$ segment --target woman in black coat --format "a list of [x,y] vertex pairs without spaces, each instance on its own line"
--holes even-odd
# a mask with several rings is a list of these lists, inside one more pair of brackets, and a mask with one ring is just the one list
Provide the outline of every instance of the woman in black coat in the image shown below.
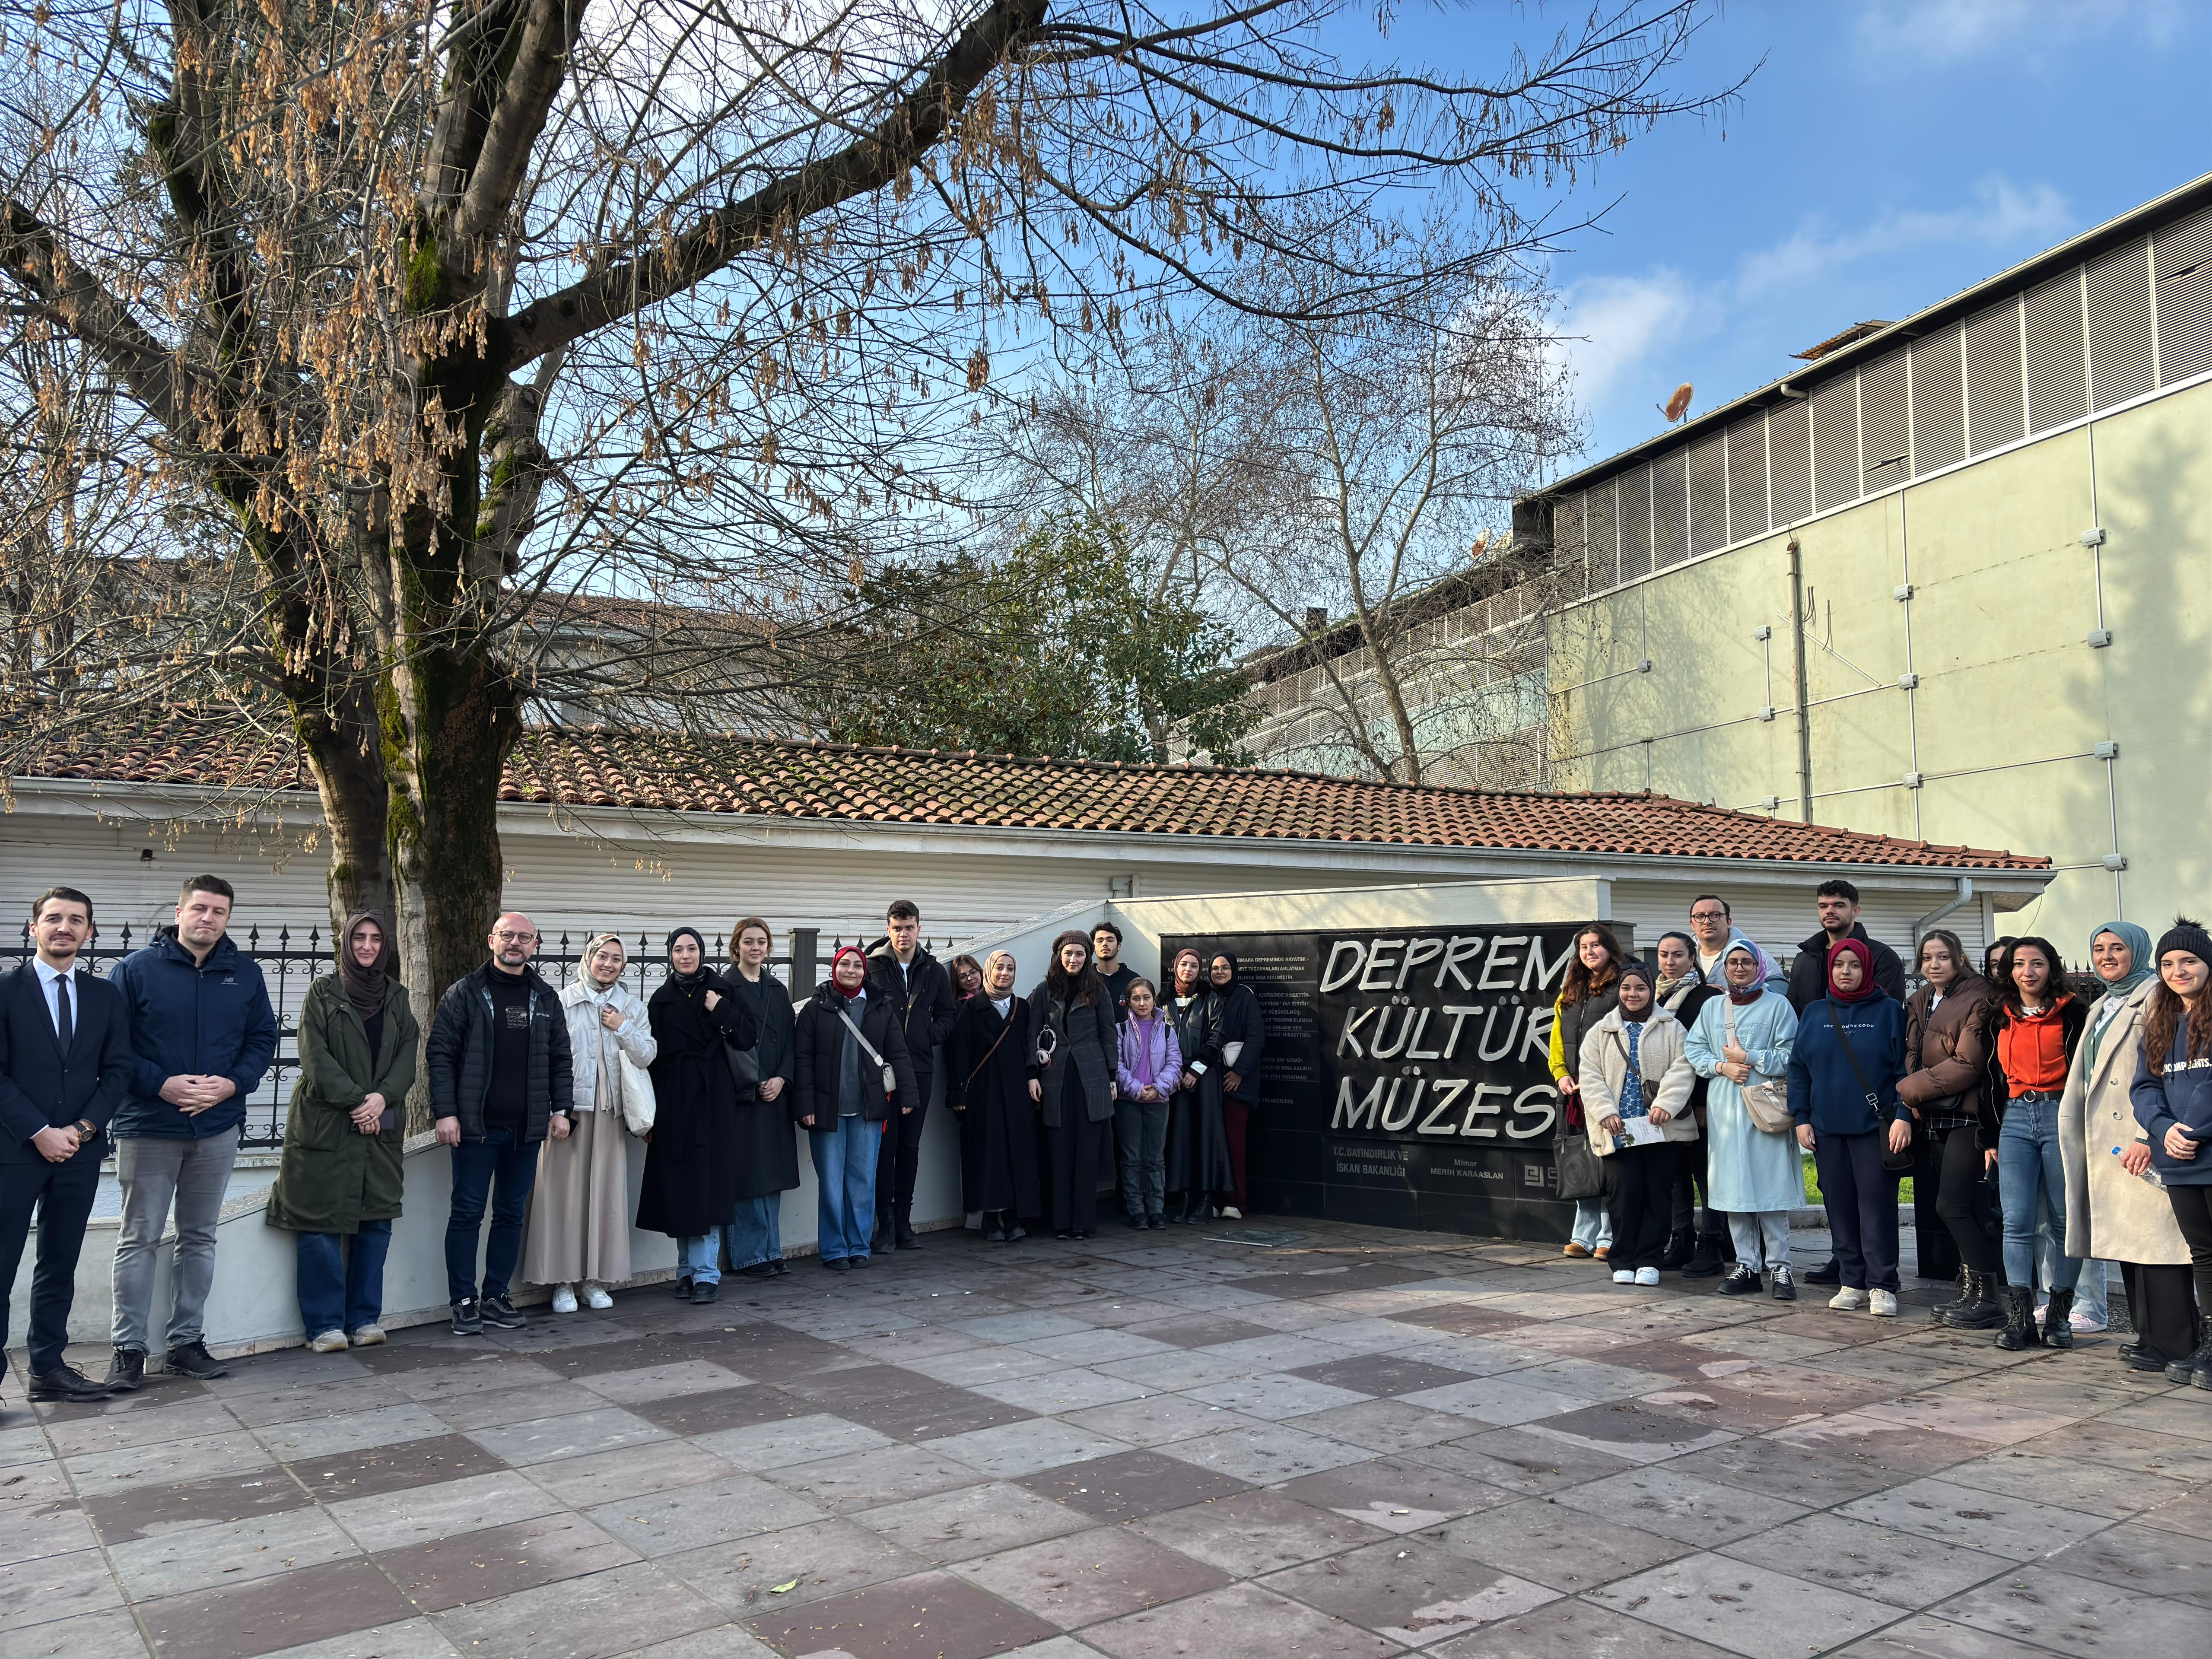
[[1167,1011],[1174,1025],[1183,1064],[1178,1091],[1171,1099],[1166,1147],[1164,1183],[1167,1192],[1181,1195],[1170,1218],[1183,1224],[1210,1218],[1213,1193],[1234,1191],[1235,1180],[1222,1114],[1222,1066],[1219,1030],[1222,1005],[1205,981],[1203,958],[1196,949],[1184,949],[1175,959]]
[[1255,993],[1241,981],[1237,957],[1225,951],[1212,954],[1208,969],[1213,995],[1219,1006],[1218,1035],[1224,1072],[1222,1081],[1222,1117],[1232,1180],[1218,1212],[1225,1218],[1240,1219],[1249,1206],[1247,1179],[1249,1127],[1255,1109],[1260,1062],[1267,1041],[1264,1018]]
[[961,1118],[964,1208],[982,1212],[985,1240],[1010,1243],[1026,1236],[1019,1218],[1042,1214],[1036,1139],[1038,1111],[1027,1090],[1029,1001],[1013,993],[1017,967],[1012,954],[997,950],[981,969],[981,989],[961,1002],[946,1045],[946,1103]]
[[[867,1267],[873,1230],[877,1164],[886,1124],[894,1110],[910,1111],[922,1105],[897,1009],[885,998],[870,995],[866,955],[849,945],[834,954],[829,979],[799,1011],[793,1030],[794,1083],[791,1113],[809,1133],[818,1188],[818,1238],[823,1266],[839,1272]],[[892,1073],[889,1089],[883,1074],[886,1066]]]
[[[1698,1078],[1685,1109],[1700,1131],[1695,1139],[1680,1143],[1668,1245],[1660,1266],[1665,1270],[1682,1270],[1689,1277],[1713,1277],[1733,1255],[1725,1216],[1706,1201],[1703,1230],[1695,1225],[1696,1198],[1706,1194],[1706,1140],[1705,1127],[1710,1079]],[[1698,967],[1698,945],[1692,936],[1677,930],[1662,933],[1656,946],[1658,975],[1655,988],[1656,1002],[1673,1013],[1686,1032],[1693,1024],[1705,1003],[1723,994],[1721,987],[1705,982]]]
[[1057,1237],[1088,1238],[1095,1232],[1098,1175],[1112,1166],[1111,1127],[1118,1050],[1115,1000],[1091,960],[1091,946],[1088,936],[1071,930],[1055,938],[1046,979],[1030,994],[1025,1060],[1030,1099],[1039,1103],[1051,1157],[1053,1219]]
[[724,979],[706,969],[702,938],[694,927],[680,927],[668,936],[669,975],[648,1000],[647,1011],[658,1049],[651,1068],[657,1109],[648,1146],[636,1224],[641,1230],[667,1234],[678,1239],[677,1293],[702,1305],[716,1300],[722,1228],[732,1217],[738,1188],[740,1146],[736,1088],[729,1057],[731,1049],[750,1048],[757,1039],[760,1023]]
[[726,1237],[732,1266],[747,1277],[767,1278],[786,1273],[779,1231],[781,1194],[800,1184],[794,1132],[787,1095],[793,1074],[794,1015],[788,990],[767,968],[773,937],[765,920],[747,916],[732,930],[728,985],[758,1024],[759,1036],[754,1048],[738,1055],[736,1072],[738,1146],[738,1186]]

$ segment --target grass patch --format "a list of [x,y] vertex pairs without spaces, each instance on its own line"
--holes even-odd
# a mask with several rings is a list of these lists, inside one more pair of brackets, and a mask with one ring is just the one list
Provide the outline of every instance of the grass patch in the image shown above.
[[[1808,1205],[1821,1205],[1825,1203],[1819,1182],[1816,1166],[1811,1154],[1801,1152]],[[1907,1176],[1898,1182],[1898,1202],[1901,1205],[1910,1205],[1914,1202],[1914,1179]]]

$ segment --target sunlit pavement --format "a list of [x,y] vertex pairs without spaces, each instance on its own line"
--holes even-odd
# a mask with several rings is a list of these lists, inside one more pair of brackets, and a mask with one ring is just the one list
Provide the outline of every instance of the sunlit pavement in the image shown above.
[[244,1359],[211,1386],[158,1377],[142,1395],[99,1407],[26,1408],[15,1355],[0,1435],[0,1638],[9,1656],[501,1656],[851,1654],[856,1659],[1344,1659],[1387,1656],[1859,1656],[2203,1655],[2212,1627],[2212,1396],[2123,1370],[2113,1336],[2017,1356],[1929,1322],[1937,1286],[1911,1285],[1901,1319],[1832,1313],[1811,1285],[1796,1304],[1717,1297],[1710,1279],[1635,1291],[1547,1246],[1272,1220],[999,1247],[949,1232],[848,1275],[797,1260],[782,1280],[726,1279],[719,1305],[694,1309],[654,1286],[498,1338],[403,1331],[385,1348]]

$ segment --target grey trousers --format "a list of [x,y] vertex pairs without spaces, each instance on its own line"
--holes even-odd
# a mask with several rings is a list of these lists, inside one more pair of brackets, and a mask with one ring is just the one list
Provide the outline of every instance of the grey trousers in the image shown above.
[[1121,1194],[1126,1211],[1132,1218],[1163,1212],[1164,1206],[1164,1150],[1170,1107],[1168,1100],[1148,1103],[1124,1095],[1115,1100],[1115,1122]]
[[1790,1264],[1790,1212],[1784,1210],[1757,1212],[1731,1212],[1728,1218],[1740,1266],[1757,1271]]
[[117,1172],[122,1192],[122,1211],[112,1271],[112,1340],[115,1346],[148,1353],[159,1247],[173,1205],[177,1234],[172,1275],[173,1305],[163,1352],[202,1340],[204,1310],[214,1277],[217,1221],[238,1149],[240,1131],[235,1127],[220,1134],[192,1140],[133,1136],[117,1141]]

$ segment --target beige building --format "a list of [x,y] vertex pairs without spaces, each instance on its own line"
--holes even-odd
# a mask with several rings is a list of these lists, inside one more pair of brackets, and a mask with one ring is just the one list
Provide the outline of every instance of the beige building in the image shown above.
[[1547,615],[1548,787],[1643,790],[1929,842],[2030,848],[2051,855],[2059,874],[2043,899],[2002,920],[2002,931],[2048,933],[2071,959],[2097,923],[2119,915],[2156,929],[2178,909],[2212,909],[2212,862],[2203,824],[2212,769],[2212,175],[1911,317],[1863,331],[1796,374],[1560,482],[1549,494],[1557,562],[1583,592]]

